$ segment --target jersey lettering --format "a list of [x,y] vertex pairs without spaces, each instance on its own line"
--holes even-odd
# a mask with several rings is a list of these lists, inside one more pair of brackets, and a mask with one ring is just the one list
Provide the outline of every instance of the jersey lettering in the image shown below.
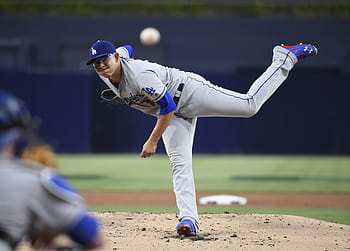
[[142,88],[142,91],[146,92],[147,94],[152,95],[154,94],[156,90],[152,87],[145,87],[147,88]]
[[144,95],[138,94],[133,95],[131,92],[129,97],[127,97],[123,98],[124,103],[131,105],[132,103],[136,103],[142,99],[143,99]]

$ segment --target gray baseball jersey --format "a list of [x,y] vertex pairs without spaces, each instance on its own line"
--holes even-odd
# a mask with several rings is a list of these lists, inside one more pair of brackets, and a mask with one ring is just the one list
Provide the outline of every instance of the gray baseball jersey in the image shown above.
[[155,116],[159,115],[160,107],[156,102],[160,100],[164,95],[167,90],[172,97],[174,95],[179,84],[184,82],[187,78],[186,73],[177,69],[165,67],[161,65],[142,60],[136,60],[132,59],[120,58],[122,67],[122,80],[117,86],[107,78],[100,76],[100,77],[106,84],[120,98],[123,103],[141,111],[147,114]]
[[190,219],[195,222],[197,229],[199,224],[196,202],[195,188],[192,170],[192,147],[197,117],[250,117],[254,115],[283,82],[287,77],[289,72],[297,61],[296,57],[285,48],[278,46],[274,48],[272,64],[266,70],[251,86],[246,94],[239,93],[216,86],[197,74],[182,71],[141,60],[121,58],[122,74],[122,81],[118,84],[112,83],[109,79],[101,77],[108,87],[118,96],[122,103],[129,105],[145,113],[155,116],[159,114],[160,108],[156,103],[164,94],[166,90],[174,97],[180,85],[184,84],[181,90],[181,96],[177,105],[175,115],[162,136],[165,147],[170,159],[173,172],[173,182],[179,214],[179,219]]
[[6,233],[7,241],[0,239],[0,250],[12,250],[8,245],[8,241],[13,244],[17,243],[30,233],[34,225],[38,223],[42,225],[49,231],[55,233],[61,233],[65,231],[79,220],[80,215],[85,212],[81,197],[75,192],[64,187],[58,180],[52,178],[56,176],[48,169],[34,167],[21,161],[0,155],[0,232]]

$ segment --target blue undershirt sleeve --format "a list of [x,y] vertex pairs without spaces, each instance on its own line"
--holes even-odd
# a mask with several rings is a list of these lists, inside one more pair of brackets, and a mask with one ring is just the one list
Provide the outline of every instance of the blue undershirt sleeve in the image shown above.
[[133,49],[130,45],[125,45],[122,47],[126,48],[129,54],[130,59],[131,58],[134,58],[134,54]]
[[160,107],[160,115],[165,115],[175,110],[176,110],[176,105],[173,100],[171,96],[167,90],[164,95],[160,100],[156,102]]
[[97,235],[99,230],[99,228],[97,220],[93,217],[86,213],[85,213],[81,219],[72,227],[68,233],[68,237],[69,236],[76,242],[84,246],[84,247],[88,247],[90,246]]

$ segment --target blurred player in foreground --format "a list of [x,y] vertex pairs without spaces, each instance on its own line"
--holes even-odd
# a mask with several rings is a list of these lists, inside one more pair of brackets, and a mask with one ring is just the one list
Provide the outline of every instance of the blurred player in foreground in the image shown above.
[[246,95],[216,86],[197,74],[183,71],[142,60],[134,60],[132,48],[128,46],[116,48],[110,41],[98,41],[90,47],[90,58],[87,64],[92,64],[96,72],[109,88],[101,93],[103,99],[128,105],[147,114],[157,117],[157,121],[153,130],[143,146],[140,156],[144,158],[149,157],[155,154],[158,142],[162,138],[168,155],[170,159],[173,173],[173,183],[179,214],[180,223],[176,227],[178,234],[190,236],[198,234],[199,220],[196,202],[195,188],[192,167],[192,149],[197,117],[250,117],[257,113],[262,106],[284,81],[295,64],[306,57],[317,54],[317,49],[313,45],[303,44],[292,46],[276,46],[273,50],[272,64],[266,70],[251,86]]
[[[29,240],[34,248],[43,250],[52,245],[55,238],[59,235],[65,235],[75,242],[71,249],[67,248],[63,250],[73,250],[73,246],[77,246],[75,250],[83,250],[102,246],[102,240],[98,222],[86,210],[81,197],[73,187],[53,170],[33,161],[24,160],[20,157],[27,144],[26,132],[31,128],[31,117],[25,105],[19,99],[8,93],[0,90],[0,251],[7,251],[14,250],[22,240]],[[40,157],[31,158],[28,151],[26,159],[35,159]]]

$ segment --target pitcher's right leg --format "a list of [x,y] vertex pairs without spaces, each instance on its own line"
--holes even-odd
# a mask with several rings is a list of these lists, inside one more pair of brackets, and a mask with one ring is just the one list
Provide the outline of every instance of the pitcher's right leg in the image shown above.
[[250,117],[256,114],[262,106],[276,91],[281,84],[285,81],[294,65],[299,60],[308,56],[316,55],[317,51],[316,47],[309,45],[300,45],[291,47],[283,46],[274,46],[272,63],[260,77],[254,81],[246,94],[240,93],[219,87],[200,77],[190,77],[190,80],[197,86],[197,90],[193,96],[193,100],[191,104],[190,115],[200,117]]

